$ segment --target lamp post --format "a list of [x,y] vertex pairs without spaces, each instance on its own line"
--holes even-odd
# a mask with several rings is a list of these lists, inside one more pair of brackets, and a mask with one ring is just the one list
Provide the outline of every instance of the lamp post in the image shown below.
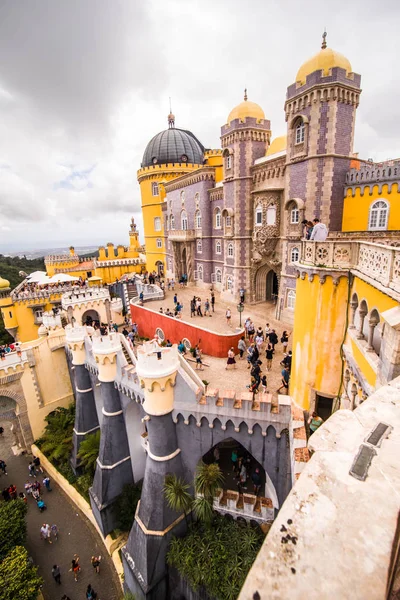
[[237,309],[239,313],[240,317],[240,326],[239,324],[240,328],[242,326],[241,315],[244,309],[244,306],[242,302],[241,302],[237,305]]

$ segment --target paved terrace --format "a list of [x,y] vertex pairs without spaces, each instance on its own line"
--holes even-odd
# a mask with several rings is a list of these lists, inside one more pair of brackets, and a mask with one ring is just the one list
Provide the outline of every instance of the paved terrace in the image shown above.
[[[179,302],[183,303],[182,318],[179,322],[186,322],[223,334],[236,333],[239,329],[239,314],[237,310],[237,303],[228,303],[220,299],[220,294],[215,291],[215,311],[211,317],[190,317],[190,301],[194,295],[201,298],[203,314],[205,300],[210,297],[208,290],[198,288],[191,283],[187,287],[183,288],[176,284],[174,292],[165,290],[165,299],[146,302],[144,307],[158,313],[162,306],[164,312],[168,307],[172,312],[174,308],[173,296],[177,294]],[[209,388],[227,389],[243,393],[250,382],[250,371],[247,367],[247,362],[244,358],[241,362],[238,355],[236,359],[236,370],[231,367],[225,371],[226,359],[203,355],[204,371],[200,371],[201,378],[209,383]],[[268,302],[252,305],[245,304],[245,309],[242,315],[242,327],[247,317],[252,319],[256,329],[260,325],[264,331],[267,322],[275,329],[280,339],[283,330],[292,331],[291,327],[286,322],[275,320],[275,304]],[[267,374],[268,391],[274,394],[281,384],[281,372],[282,368],[279,363],[284,358],[282,344],[277,345],[271,372],[266,372],[265,344],[261,353],[262,367],[262,374]],[[232,327],[227,326],[225,312],[229,305],[232,315]],[[291,349],[292,338],[290,336],[288,349]],[[191,366],[195,368],[195,363],[190,361]],[[180,341],[174,339],[170,341],[174,343]]]

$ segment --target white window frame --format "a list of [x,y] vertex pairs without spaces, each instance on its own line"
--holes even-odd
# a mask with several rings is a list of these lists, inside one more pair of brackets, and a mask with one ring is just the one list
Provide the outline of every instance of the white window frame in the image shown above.
[[[267,207],[266,222],[267,226],[274,226],[276,225],[277,217],[277,209],[275,205],[271,205]],[[270,215],[271,215],[274,214],[274,218],[273,222],[270,222]]]
[[259,227],[260,226],[262,225],[263,217],[263,211],[262,206],[258,206],[256,207],[255,216],[255,226]]
[[232,155],[228,154],[226,158],[226,169],[228,170],[232,168]]
[[216,247],[215,245],[216,250],[216,254],[220,255],[221,253],[222,255],[222,245],[220,240],[217,240],[216,243]]
[[294,290],[288,290],[287,297],[287,301],[286,305],[288,309],[293,310],[295,309],[296,295],[296,291]]
[[197,253],[202,253],[202,240],[198,239],[200,240],[197,240]]
[[175,230],[175,219],[173,214],[171,214],[170,217],[170,230]]
[[305,138],[305,125],[304,121],[300,121],[297,125],[295,129],[295,144],[299,144],[304,142]]
[[230,275],[229,274],[226,278],[226,290],[233,291],[233,277]]
[[157,238],[156,240],[156,244],[157,248],[162,248],[162,240],[161,238]]
[[199,280],[203,281],[204,277],[204,272],[203,265],[199,264],[197,268],[198,280]]
[[181,229],[184,230],[188,230],[188,219],[187,214],[185,210],[184,209],[181,213]]
[[195,214],[195,225],[197,229],[201,229],[202,227],[202,222],[201,211],[199,210],[197,210]]
[[227,248],[227,256],[230,257],[234,257],[234,248],[233,243],[228,243]]
[[369,213],[368,224],[368,231],[381,230],[387,230],[388,221],[389,213],[389,204],[386,200],[382,199],[378,199],[373,202],[370,207]]
[[300,254],[299,252],[299,248],[297,247],[292,247],[290,251],[290,261],[291,263],[298,262]]
[[222,220],[221,211],[218,207],[215,212],[215,228],[217,229],[221,229],[221,224]]
[[159,186],[158,182],[152,182],[152,196],[159,196]]
[[161,218],[159,217],[154,217],[154,231],[161,231],[162,229]]
[[222,283],[222,270],[217,268],[215,272],[215,277],[216,283]]
[[300,213],[299,215],[299,210],[296,206],[295,208],[291,209],[290,214],[290,223],[293,224],[297,224],[299,223]]
[[232,223],[232,219],[231,216],[227,215],[225,219],[225,223],[226,227],[231,227]]

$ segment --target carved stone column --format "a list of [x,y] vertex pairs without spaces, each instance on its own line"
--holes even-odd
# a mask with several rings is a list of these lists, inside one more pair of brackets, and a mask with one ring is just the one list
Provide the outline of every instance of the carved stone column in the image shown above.
[[364,321],[367,314],[367,310],[363,308],[360,308],[359,312],[360,318],[360,324],[359,331],[357,335],[357,339],[363,340],[365,337],[363,333]]
[[368,342],[367,351],[370,352],[374,352],[373,344],[373,340],[375,328],[378,325],[379,321],[377,317],[376,316],[372,316],[369,320],[369,325]]
[[354,410],[355,408],[355,402],[357,395],[357,387],[355,383],[353,383],[351,389],[351,399],[350,410]]
[[349,329],[355,329],[355,323],[354,325],[356,311],[358,306],[358,302],[352,300],[350,303],[350,310],[351,308],[350,316],[350,320]]

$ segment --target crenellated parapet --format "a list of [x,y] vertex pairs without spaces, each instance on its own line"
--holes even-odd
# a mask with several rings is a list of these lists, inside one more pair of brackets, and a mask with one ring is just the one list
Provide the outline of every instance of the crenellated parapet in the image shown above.
[[117,374],[117,354],[122,351],[121,344],[118,333],[111,333],[106,336],[92,337],[92,352],[98,368],[98,378],[100,382],[114,382]]
[[65,327],[66,341],[68,348],[72,355],[72,365],[81,365],[85,364],[86,357],[85,342],[85,338],[88,334],[87,326],[75,326],[70,324]]

